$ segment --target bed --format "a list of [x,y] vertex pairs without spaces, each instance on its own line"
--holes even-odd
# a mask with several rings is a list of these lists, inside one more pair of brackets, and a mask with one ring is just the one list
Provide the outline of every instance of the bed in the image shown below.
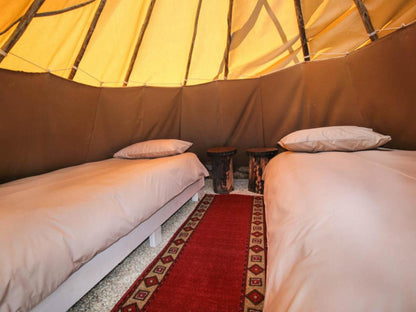
[[0,311],[65,311],[150,235],[152,244],[156,244],[161,224],[165,221],[204,185],[204,177],[209,174],[194,153],[183,153],[178,155],[153,159],[122,159],[114,158],[62,169],[41,175],[18,180],[0,185]]
[[287,312],[310,311],[355,311],[416,311],[416,151],[379,149],[353,152],[322,152],[316,153],[294,152],[284,152],[272,159],[267,166],[264,174],[265,184],[264,198],[265,202],[268,246],[267,282],[264,311],[283,311]]

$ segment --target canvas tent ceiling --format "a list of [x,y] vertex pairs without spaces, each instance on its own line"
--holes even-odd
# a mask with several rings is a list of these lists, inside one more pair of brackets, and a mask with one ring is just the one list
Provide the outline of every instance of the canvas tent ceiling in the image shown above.
[[20,0],[0,0],[0,68],[30,72],[51,72],[56,75],[89,85],[109,87],[150,85],[155,86],[175,86],[199,84],[216,80],[253,78],[258,77],[301,62],[341,56],[367,45],[373,40],[387,35],[396,29],[413,22],[416,18],[416,0],[221,0],[215,1],[187,0]]

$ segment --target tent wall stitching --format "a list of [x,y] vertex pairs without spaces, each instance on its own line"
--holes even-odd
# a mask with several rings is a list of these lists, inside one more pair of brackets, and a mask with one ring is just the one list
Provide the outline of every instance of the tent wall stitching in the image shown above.
[[100,17],[106,3],[106,0],[101,0],[101,1],[97,9],[86,36],[83,43],[81,48],[75,61],[72,69],[68,77],[68,79],[72,80],[75,76],[76,72],[84,54],[89,43],[98,21],[99,17]]

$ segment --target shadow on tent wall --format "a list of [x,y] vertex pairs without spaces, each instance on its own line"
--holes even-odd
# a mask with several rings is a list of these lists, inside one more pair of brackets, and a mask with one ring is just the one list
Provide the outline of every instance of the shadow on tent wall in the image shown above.
[[236,167],[247,166],[246,148],[261,146],[274,146],[281,137],[292,131],[305,128],[332,125],[354,125],[370,127],[379,132],[391,135],[393,139],[388,146],[403,149],[416,149],[416,94],[414,80],[416,76],[416,25],[414,24],[381,39],[345,57],[321,61],[303,63],[257,79],[218,81],[202,85],[172,88],[153,87],[99,88],[79,84],[48,74],[32,74],[0,70],[0,182],[41,173],[68,166],[109,158],[117,150],[132,143],[147,139],[162,138],[178,138],[195,142],[191,151],[196,152],[203,162],[207,161],[206,149],[213,146],[229,145],[238,147],[239,151],[235,158]]

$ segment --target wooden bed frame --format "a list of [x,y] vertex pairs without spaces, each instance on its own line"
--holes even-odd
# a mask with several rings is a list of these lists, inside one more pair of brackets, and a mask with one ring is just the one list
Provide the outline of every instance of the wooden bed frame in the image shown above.
[[75,272],[52,293],[31,310],[34,312],[47,312],[66,311],[75,303],[136,248],[145,240],[149,237],[151,246],[154,247],[161,241],[161,225],[191,198],[194,202],[198,200],[198,191],[205,185],[203,176],[163,206],[148,219],[143,222],[128,234],[120,239],[112,245],[98,254],[93,258],[82,266]]

